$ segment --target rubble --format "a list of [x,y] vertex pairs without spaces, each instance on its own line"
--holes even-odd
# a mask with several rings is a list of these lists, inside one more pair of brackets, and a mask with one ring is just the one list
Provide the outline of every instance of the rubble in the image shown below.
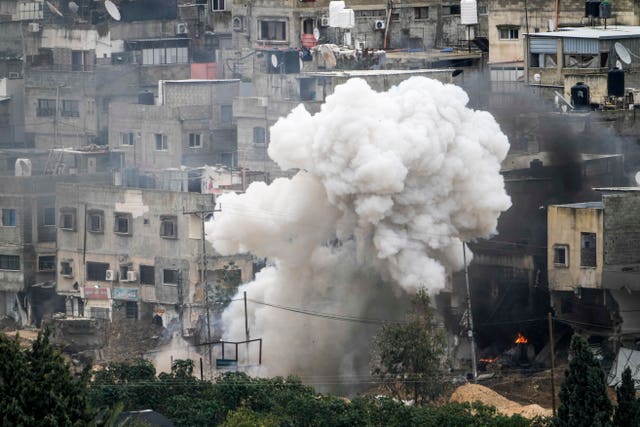
[[533,418],[537,416],[552,416],[552,409],[547,409],[536,404],[522,405],[508,399],[487,387],[477,384],[466,384],[457,388],[452,394],[450,398],[450,402],[471,402],[479,401],[487,405],[493,406],[501,413],[508,416],[517,414],[527,418]]

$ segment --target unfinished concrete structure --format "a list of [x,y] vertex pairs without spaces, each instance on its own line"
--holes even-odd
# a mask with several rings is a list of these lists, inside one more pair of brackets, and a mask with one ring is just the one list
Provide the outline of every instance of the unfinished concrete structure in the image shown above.
[[[199,213],[205,214],[213,210],[214,196],[183,192],[134,189],[120,187],[60,184],[56,189],[56,211],[59,217],[57,236],[58,248],[57,292],[67,298],[67,316],[115,319],[131,318],[146,322],[156,322],[188,336],[194,333],[205,312],[205,292],[214,292],[216,283],[213,277],[223,275],[226,270],[234,270],[238,276],[238,282],[250,280],[252,273],[252,258],[247,255],[228,257],[217,256],[208,242],[203,243],[203,230]],[[202,280],[202,247],[206,249],[206,277],[211,289],[205,289]]]

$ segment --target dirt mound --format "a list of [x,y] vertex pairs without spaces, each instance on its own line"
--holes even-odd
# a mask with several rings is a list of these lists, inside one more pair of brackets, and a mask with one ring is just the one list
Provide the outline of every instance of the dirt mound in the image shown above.
[[527,418],[533,418],[537,416],[552,416],[552,411],[535,404],[527,405],[523,406],[516,402],[510,400],[506,398],[485,386],[474,384],[467,384],[457,388],[453,393],[450,399],[451,402],[472,402],[479,401],[487,405],[494,406],[499,412],[509,416],[517,414]]

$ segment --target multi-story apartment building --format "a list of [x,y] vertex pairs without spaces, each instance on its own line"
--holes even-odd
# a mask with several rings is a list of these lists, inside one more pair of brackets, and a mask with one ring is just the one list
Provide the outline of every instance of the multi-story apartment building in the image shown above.
[[[215,278],[232,269],[239,282],[248,281],[252,275],[252,258],[247,255],[228,257],[217,256],[208,241],[203,242],[203,227],[200,216],[213,212],[214,196],[193,193],[135,189],[111,186],[71,185],[60,184],[56,189],[56,210],[59,220],[57,231],[57,292],[66,297],[66,311],[69,316],[115,319],[124,317],[156,322],[188,335],[194,332],[205,311],[205,294],[212,296],[216,289]],[[203,247],[206,253],[206,271],[203,267]]]
[[198,167],[208,165],[222,164],[231,167],[236,166],[236,133],[232,107],[234,98],[238,96],[239,80],[182,80],[180,81],[160,81],[158,87],[158,95],[156,104],[152,93],[141,97],[142,103],[112,103],[109,115],[109,145],[124,152],[126,167],[148,172],[169,168],[178,168],[182,166]]

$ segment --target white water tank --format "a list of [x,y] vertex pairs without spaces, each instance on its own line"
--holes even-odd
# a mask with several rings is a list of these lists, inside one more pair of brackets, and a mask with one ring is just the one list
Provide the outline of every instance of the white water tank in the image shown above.
[[463,25],[474,25],[478,24],[477,0],[461,0],[460,9],[460,23]]
[[32,164],[30,159],[22,158],[17,158],[15,164],[15,176],[31,176],[32,174]]

